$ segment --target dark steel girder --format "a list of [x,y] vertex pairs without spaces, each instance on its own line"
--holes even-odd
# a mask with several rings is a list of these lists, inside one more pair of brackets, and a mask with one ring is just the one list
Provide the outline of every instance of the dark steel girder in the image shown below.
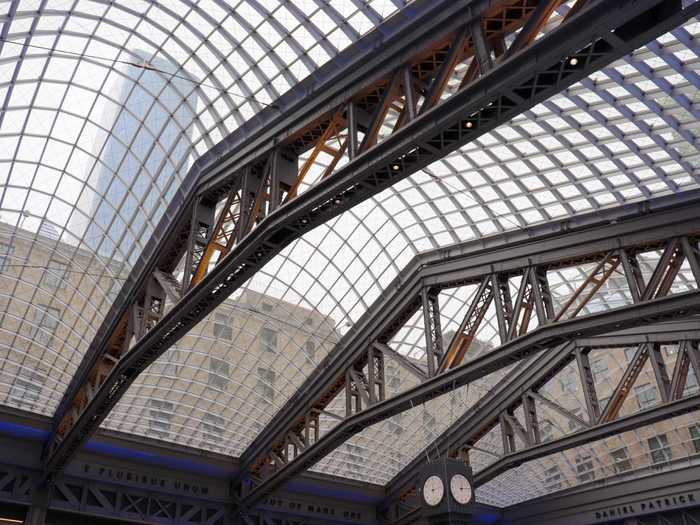
[[535,227],[527,231],[515,231],[424,253],[416,257],[387,288],[388,292],[382,295],[366,312],[326,358],[320,367],[312,373],[272,421],[263,430],[241,457],[241,479],[246,476],[255,460],[262,456],[299,420],[305,416],[353,363],[357,361],[372,343],[386,337],[387,330],[396,330],[418,307],[416,300],[425,288],[438,289],[479,282],[482,277],[493,272],[516,273],[535,265],[543,267],[565,265],[567,261],[589,260],[594,255],[626,246],[655,244],[674,236],[700,232],[700,218],[697,213],[700,191],[688,194],[653,200],[640,205],[630,205]]
[[580,336],[590,336],[700,313],[700,291],[693,291],[577,318],[570,319],[556,324],[539,327],[529,334],[507,343],[490,353],[454,368],[390,399],[379,403],[346,419],[276,472],[240,501],[241,508],[248,508],[260,501],[288,480],[313,465],[352,436],[368,427],[425,402],[440,396],[544,350],[558,346]]
[[[680,4],[650,0],[596,2],[572,18],[570,22],[545,36],[526,49],[501,63],[462,91],[408,123],[385,141],[358,157],[323,183],[315,186],[271,214],[251,233],[119,360],[60,441],[54,430],[46,448],[46,467],[49,472],[60,469],[85,439],[93,432],[140,372],[187,332],[285,246],[313,227],[335,216],[557,92],[660,34],[680,24],[696,10],[696,4],[685,10],[675,9]],[[186,206],[191,195],[185,187],[175,200],[174,212],[179,218],[178,206]],[[63,410],[71,405],[71,397],[85,380],[84,373],[69,391]],[[159,231],[160,238],[175,232],[170,226],[179,220],[175,217]],[[129,287],[120,301],[131,301],[138,292],[138,287]],[[144,267],[155,270],[155,261],[149,260],[142,264],[135,280],[143,278]],[[208,160],[224,154],[231,144],[223,144]],[[106,323],[117,323],[120,318],[111,316]],[[109,337],[110,325],[100,334]],[[571,57],[577,57],[576,64],[566,61]],[[189,188],[196,182],[188,178]]]
[[[440,456],[453,455],[460,449],[475,444],[497,421],[500,414],[519,401],[524,392],[539,388],[575,359],[578,349],[600,349],[624,346],[633,346],[646,343],[675,343],[688,340],[700,340],[700,318],[690,318],[686,320],[647,325],[592,337],[580,337],[555,349],[549,350],[537,356],[524,366],[512,371],[482,399],[465,413],[427,447],[432,452]],[[387,496],[378,506],[380,512],[386,513],[405,491],[407,487],[417,482],[425,461],[422,454],[417,454],[414,460],[401,470],[387,485]],[[540,446],[506,456],[509,462],[504,459],[497,462],[492,466],[495,472],[497,464],[503,466],[504,470],[513,466],[516,458],[527,457],[527,450],[546,450]],[[587,428],[585,436],[596,435]],[[673,406],[686,406],[686,404],[677,404]],[[393,524],[399,521],[390,520]],[[487,481],[485,476],[481,482]]]

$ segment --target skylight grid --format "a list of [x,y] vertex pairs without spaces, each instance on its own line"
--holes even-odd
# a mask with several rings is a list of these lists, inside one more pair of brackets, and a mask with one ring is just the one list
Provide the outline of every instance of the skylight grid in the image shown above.
[[[0,212],[1,242],[15,247],[0,272],[1,331],[14,339],[0,351],[0,403],[51,415],[117,293],[194,160],[292,86],[403,6],[400,0],[258,1],[179,0],[167,3],[19,2],[17,12],[2,20],[0,48]],[[274,258],[239,291],[140,376],[103,424],[105,428],[239,456],[322,360],[383,292],[416,254],[495,233],[527,229],[535,224],[698,187],[698,30],[696,22],[681,27],[303,236]],[[384,484],[414,457],[406,452],[420,450],[449,422],[432,423],[420,407],[370,428],[315,466],[318,471]],[[399,353],[419,360],[426,349],[419,317],[392,342]],[[439,399],[438,408],[456,415],[489,387],[460,392]],[[443,313],[445,326],[455,331],[468,293],[451,290]],[[73,271],[54,294],[50,269],[30,268],[39,259],[65,261]],[[496,322],[491,311],[478,337],[485,344],[496,344]],[[609,293],[610,306],[629,299],[620,293]],[[512,487],[500,504],[519,500]],[[317,177],[329,160],[321,158],[313,170]],[[572,291],[562,275],[561,296]],[[337,424],[337,418],[327,416],[323,429]]]

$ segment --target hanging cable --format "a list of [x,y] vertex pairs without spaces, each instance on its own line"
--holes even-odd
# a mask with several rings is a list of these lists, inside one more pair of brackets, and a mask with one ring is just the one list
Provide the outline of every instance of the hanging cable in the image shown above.
[[207,87],[240,99],[255,102],[265,107],[279,108],[275,103],[267,103],[255,98],[226,90],[212,85],[199,80],[175,73],[162,70],[145,61],[141,62],[136,62],[120,59],[115,59],[94,55],[52,48],[51,47],[19,42],[0,37],[0,42],[48,51],[53,54],[71,56],[127,65],[149,71],[157,72],[168,76],[185,80],[201,87]]
[[99,274],[81,271],[82,270],[72,270],[68,269],[64,270],[59,270],[59,269],[50,267],[46,265],[34,265],[12,264],[6,264],[2,265],[2,269],[9,268],[37,269],[52,270],[56,270],[57,272],[70,273],[78,273],[82,275],[104,278],[108,278],[116,280],[122,280],[126,282],[127,278],[115,276],[104,274]]

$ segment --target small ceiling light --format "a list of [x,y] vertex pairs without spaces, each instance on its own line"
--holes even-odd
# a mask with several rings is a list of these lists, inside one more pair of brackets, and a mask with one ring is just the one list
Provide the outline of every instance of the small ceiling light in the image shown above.
[[263,252],[259,251],[257,253],[256,251],[256,255],[257,257],[261,257],[263,256]]
[[473,129],[473,123],[471,121],[467,121],[465,124],[465,128],[471,129],[472,127]]
[[578,63],[578,58],[576,57],[571,57],[569,60],[569,65],[574,66],[576,66]]
[[333,202],[336,204],[340,204],[342,202],[340,198],[335,198]]
[[395,171],[399,171],[400,169],[400,165],[398,164],[394,164],[392,167],[393,170]]
[[301,221],[302,224],[306,224],[308,223],[308,219],[306,218],[302,218]]

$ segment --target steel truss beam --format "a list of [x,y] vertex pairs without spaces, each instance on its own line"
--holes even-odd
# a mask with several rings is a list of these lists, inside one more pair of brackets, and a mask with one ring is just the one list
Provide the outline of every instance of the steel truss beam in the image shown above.
[[[57,412],[56,423],[45,450],[47,471],[59,471],[79,446],[97,427],[140,372],[186,333],[284,247],[311,228],[335,216],[570,85],[690,17],[698,7],[681,10],[680,3],[649,0],[605,2],[598,0],[556,29],[508,59],[496,58],[495,64],[446,100],[444,87],[432,106],[431,98],[446,69],[469,57],[468,45],[456,48],[454,35],[459,35],[468,22],[482,21],[471,34],[475,47],[481,36],[499,41],[540,13],[527,2],[506,2],[495,7],[490,3],[455,2],[437,18],[432,35],[422,27],[412,35],[408,30],[388,45],[382,75],[353,76],[355,90],[333,91],[338,104],[311,108],[298,104],[268,129],[244,127],[239,151],[234,156],[222,155],[235,141],[228,141],[194,169],[194,174],[157,231],[145,259],[115,304]],[[318,145],[322,137],[338,139],[337,127],[356,123],[345,143],[357,146],[359,155],[342,168],[281,206],[284,197],[294,196],[301,174],[296,171],[296,155]],[[146,333],[137,332],[129,323],[140,305],[144,312],[150,308],[147,285],[156,269],[170,274],[184,255],[185,265],[181,300],[168,312],[159,311]],[[404,102],[393,133],[380,142],[375,130],[386,117],[387,105],[400,99]],[[428,86],[422,94],[426,110],[415,116],[413,84]],[[221,217],[215,220],[213,212],[220,197],[227,199]],[[355,106],[353,118],[338,120],[346,105]],[[388,63],[391,71],[411,69],[410,75],[386,73]],[[216,266],[207,264],[215,251],[220,253]],[[498,29],[489,35],[487,21],[496,23]],[[361,144],[355,144],[358,130],[366,135]],[[269,112],[259,118],[267,123],[273,120]],[[283,133],[276,126],[294,123]],[[416,37],[429,45],[421,49]],[[445,35],[443,45],[435,36]],[[300,126],[300,112],[307,117]],[[512,20],[508,13],[520,13]]]
[[[291,166],[280,161],[312,148],[311,158],[328,146],[322,140],[333,138],[329,123],[337,124],[337,110],[347,104],[348,118],[355,132],[367,123],[366,109],[372,105],[366,98],[384,87],[399,63],[421,43],[424,49],[439,48],[451,32],[455,31],[461,18],[478,16],[494,6],[489,1],[417,0],[409,9],[385,22],[381,31],[372,32],[278,99],[273,106],[261,112],[196,161],[118,295],[83,360],[56,412],[51,447],[46,448],[46,454],[76,421],[116,363],[142,335],[130,321],[142,309],[148,283],[154,275],[168,282],[167,290],[172,301],[177,303],[183,294],[206,275],[208,268],[204,262],[218,255],[220,261],[253,225],[251,215],[256,209],[262,222],[262,205],[269,203],[271,212],[282,197],[279,191],[282,183],[281,168]],[[170,275],[184,258],[184,269],[181,283]],[[222,214],[215,218],[216,203],[225,199]],[[289,200],[298,193],[298,187],[290,187],[284,200]],[[302,179],[310,167],[309,162],[299,170],[297,180]],[[249,260],[246,267],[252,273],[259,264]],[[53,460],[48,462],[51,470],[60,466]],[[278,184],[269,186],[271,172]],[[364,110],[357,105],[362,100],[368,105]],[[300,229],[311,229],[313,225],[308,223]],[[355,157],[358,148],[350,144]],[[368,58],[367,49],[375,49]],[[268,188],[260,187],[262,182],[268,183]]]
[[[539,235],[530,231],[531,238],[512,233],[418,256],[400,277],[401,286],[388,286],[395,292],[378,300],[326,359],[322,371],[315,371],[243,455],[240,482],[244,505],[257,500],[283,480],[312,464],[358,429],[358,419],[370,424],[453,388],[452,380],[459,386],[543,349],[552,347],[574,336],[618,330],[623,326],[660,318],[644,308],[675,302],[669,316],[684,315],[699,309],[697,293],[669,298],[649,298],[632,306],[600,314],[580,316],[582,303],[561,306],[561,311],[573,311],[572,317],[551,314],[536,328],[516,337],[505,337],[500,348],[466,365],[460,364],[428,377],[420,387],[387,401],[371,403],[368,409],[346,419],[327,436],[317,437],[312,445],[296,449],[296,458],[277,461],[274,456],[292,434],[303,435],[310,415],[322,411],[343,387],[343,378],[367,352],[367,348],[384,349],[388,340],[420,307],[422,298],[436,295],[441,289],[473,283],[478,284],[490,280],[529,274],[546,286],[546,271],[568,266],[609,261],[624,248],[631,258],[641,252],[660,249],[680,236],[695,243],[695,233],[700,231],[700,220],[692,204],[679,204],[670,209],[623,218],[624,210],[611,211],[611,224],[578,229],[569,224],[547,225],[542,230],[549,232],[561,229],[564,233]],[[432,315],[427,315],[425,331],[435,337]],[[634,316],[626,316],[636,310],[641,317],[635,321]],[[515,237],[511,243],[503,242],[509,237]],[[593,294],[578,294],[589,299]]]
[[[501,424],[504,438],[504,457],[476,475],[477,485],[485,483],[497,475],[526,461],[652,423],[673,416],[700,409],[700,396],[682,399],[682,386],[673,397],[662,400],[661,406],[628,417],[611,420],[603,419],[588,401],[587,419],[583,419],[569,412],[554,402],[538,394],[536,391],[572,362],[577,363],[585,393],[586,385],[584,377],[591,373],[587,362],[587,355],[591,350],[624,346],[676,344],[682,352],[691,347],[697,353],[697,346],[700,339],[700,319],[695,318],[682,322],[666,323],[590,338],[581,338],[539,355],[524,367],[514,370],[429,446],[431,451],[468,460],[470,449],[480,450],[475,444],[495,426]],[[420,454],[387,485],[387,497],[378,507],[386,520],[391,523],[400,522],[420,505],[415,490],[423,463]],[[568,418],[576,421],[582,430],[542,445],[531,399],[536,399]],[[523,408],[526,424],[519,432],[524,448],[516,451],[514,439],[508,439],[515,432],[512,414],[519,406]],[[595,387],[589,379],[593,397],[595,397]]]
[[[396,354],[380,340],[389,338],[420,305],[420,300],[427,295],[435,297],[440,289],[470,282],[478,282],[484,274],[489,275],[494,264],[504,274],[528,268],[527,273],[531,272],[531,264],[540,260],[543,269],[549,265],[556,266],[566,259],[573,261],[589,260],[613,250],[621,242],[649,246],[649,239],[656,238],[656,243],[667,235],[699,228],[691,203],[684,211],[682,205],[669,214],[661,213],[624,222],[625,209],[611,210],[608,219],[618,224],[578,231],[568,222],[542,227],[539,232],[532,229],[530,240],[525,236],[521,239],[514,233],[492,237],[453,248],[454,253],[447,258],[443,249],[419,256],[406,269],[398,281],[387,288],[400,291],[377,301],[331,354],[322,374],[314,373],[299,390],[305,394],[293,397],[274,420],[243,455],[243,464],[247,465],[274,443],[279,432],[302,422],[305,412],[316,408],[321,409],[340,390],[345,370],[366,351],[368,340],[374,340],[374,346],[382,350],[392,359]],[[432,314],[426,322],[426,335],[440,341],[441,333],[435,333]],[[566,229],[566,234],[551,236],[547,232]],[[434,312],[437,302],[430,300],[428,311]],[[419,370],[412,375],[425,378],[425,370]],[[677,230],[675,225],[682,223],[685,230]],[[411,371],[417,368],[414,363],[406,366]],[[583,224],[593,216],[579,218]],[[648,229],[653,223],[659,230]],[[511,238],[512,244],[503,246]],[[475,267],[469,267],[472,260]],[[638,236],[640,230],[646,232]]]
[[556,325],[546,326],[503,346],[491,353],[432,378],[422,384],[345,419],[314,444],[302,450],[294,460],[287,462],[245,496],[240,503],[243,508],[254,505],[291,478],[313,465],[352,436],[377,423],[488,375],[511,364],[522,360],[547,348],[553,347],[575,337],[579,334],[586,335],[609,332],[617,329],[662,321],[700,312],[700,292],[690,292],[665,298],[657,299],[607,312],[564,321]]

